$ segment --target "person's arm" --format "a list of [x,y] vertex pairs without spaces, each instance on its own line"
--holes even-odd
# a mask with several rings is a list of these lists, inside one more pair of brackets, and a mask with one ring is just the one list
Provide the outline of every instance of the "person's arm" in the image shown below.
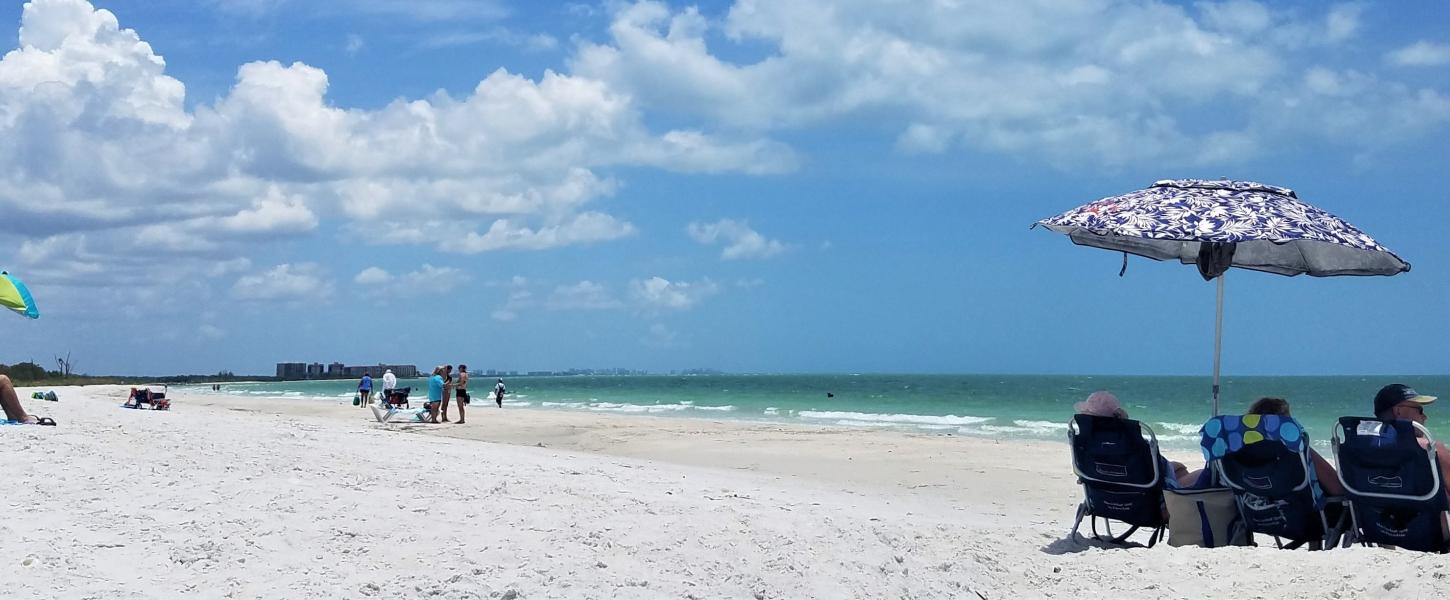
[[1438,465],[1441,473],[1442,487],[1448,496],[1450,496],[1450,451],[1443,442],[1436,441],[1435,444],[1435,453]]
[[1328,496],[1344,496],[1345,490],[1339,479],[1337,470],[1315,450],[1310,449],[1310,454],[1314,469],[1322,491]]

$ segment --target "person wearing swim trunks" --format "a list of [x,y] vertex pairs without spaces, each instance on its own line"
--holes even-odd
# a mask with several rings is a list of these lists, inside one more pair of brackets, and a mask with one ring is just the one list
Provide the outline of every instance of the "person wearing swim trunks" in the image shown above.
[[468,405],[471,399],[466,388],[469,380],[469,375],[465,364],[459,364],[458,377],[455,383],[454,394],[457,400],[458,416],[457,424],[464,424],[465,420],[465,406]]

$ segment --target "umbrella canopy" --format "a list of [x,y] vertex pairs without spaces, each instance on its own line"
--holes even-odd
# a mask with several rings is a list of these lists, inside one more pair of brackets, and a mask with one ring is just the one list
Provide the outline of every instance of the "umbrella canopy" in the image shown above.
[[1033,224],[1067,235],[1076,244],[1124,252],[1137,255],[1158,260],[1176,259],[1186,264],[1195,264],[1205,280],[1217,279],[1213,382],[1213,415],[1218,414],[1224,280],[1223,275],[1231,266],[1283,275],[1340,276],[1393,275],[1410,270],[1410,265],[1352,224],[1300,200],[1292,189],[1245,181],[1181,179],[1156,181],[1150,188],[1102,199]]
[[1205,243],[1216,244],[1219,254],[1230,253],[1231,266],[1291,276],[1392,275],[1409,270],[1411,266],[1353,225],[1299,199],[1292,189],[1245,181],[1183,179],[1158,181],[1146,189],[1099,200],[1035,223],[1068,236],[1076,244],[1115,250],[1159,260],[1177,259],[1186,264],[1202,263]]
[[18,279],[4,271],[0,271],[0,305],[22,315],[33,319],[38,318],[39,313],[34,301],[27,287]]

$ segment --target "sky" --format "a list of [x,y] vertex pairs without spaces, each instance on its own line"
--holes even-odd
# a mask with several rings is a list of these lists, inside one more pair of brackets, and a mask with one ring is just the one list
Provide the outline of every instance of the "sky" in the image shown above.
[[1171,178],[1240,179],[1279,185],[1356,225],[1414,266],[1394,278],[1293,278],[1236,270],[1226,275],[1225,374],[1440,374],[1450,372],[1450,247],[1444,177],[1450,167],[1450,10],[1438,0],[1386,4],[1301,2],[749,0],[699,2],[538,2],[487,0],[36,0],[0,6],[0,29],[11,32],[0,67],[0,266],[29,284],[43,317],[0,319],[0,364],[70,355],[77,371],[96,374],[271,373],[277,361],[470,365],[475,370],[715,368],[735,372],[1209,374],[1212,364],[1214,289],[1189,266],[1133,258],[1120,278],[1121,254],[1083,247],[1030,224],[1085,203]]

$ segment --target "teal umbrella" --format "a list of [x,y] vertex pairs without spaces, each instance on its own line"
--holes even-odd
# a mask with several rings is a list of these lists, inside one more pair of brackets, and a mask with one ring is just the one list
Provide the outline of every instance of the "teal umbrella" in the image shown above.
[[33,299],[27,287],[17,278],[4,271],[0,271],[0,305],[24,316],[34,319],[39,318],[39,312]]

